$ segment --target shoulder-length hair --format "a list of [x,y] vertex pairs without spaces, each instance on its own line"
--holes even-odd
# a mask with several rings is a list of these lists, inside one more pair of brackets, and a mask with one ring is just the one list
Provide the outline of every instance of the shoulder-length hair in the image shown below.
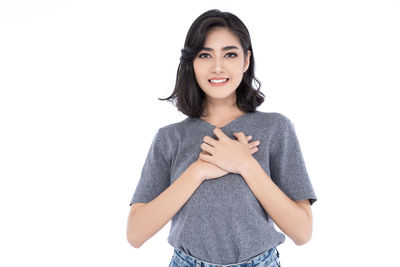
[[[264,94],[260,91],[261,83],[256,78],[254,74],[254,55],[251,43],[250,35],[245,25],[238,17],[231,13],[227,12],[222,12],[217,9],[213,9],[206,12],[199,16],[192,24],[187,34],[184,47],[181,51],[180,61],[177,72],[175,87],[173,92],[168,98],[157,98],[160,100],[167,100],[175,104],[179,111],[191,117],[199,117],[204,116],[204,104],[205,94],[201,89],[196,80],[193,65],[193,61],[196,56],[202,49],[208,32],[215,27],[221,27],[226,28],[232,32],[239,40],[244,52],[245,58],[247,54],[247,50],[251,51],[249,67],[243,75],[243,79],[236,90],[236,103],[239,109],[245,112],[254,112],[256,108],[264,102]],[[256,88],[251,87],[253,79],[257,85]]]

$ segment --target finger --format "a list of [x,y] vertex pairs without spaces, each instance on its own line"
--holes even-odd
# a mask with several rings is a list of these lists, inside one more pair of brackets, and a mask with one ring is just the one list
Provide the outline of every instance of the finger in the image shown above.
[[252,148],[259,145],[260,143],[258,140],[250,143],[249,142],[249,146]]
[[257,149],[259,148],[255,147],[251,149],[250,148],[250,153],[253,154],[257,152],[259,150]]
[[211,156],[212,155],[208,152],[203,150],[199,153],[202,154],[207,155]]
[[246,138],[243,132],[236,132],[238,133],[233,133],[235,137],[239,140],[239,142],[247,144],[248,143]]
[[204,142],[214,147],[217,145],[217,141],[211,137],[206,135],[205,137],[204,135],[203,142]]
[[218,140],[221,140],[221,138],[227,138],[227,136],[225,134],[220,128],[216,127],[213,131],[216,136],[217,136]]
[[211,162],[212,164],[213,157],[205,154],[204,153],[200,153],[199,156],[200,159],[207,162]]
[[252,138],[252,136],[250,134],[248,137],[247,135],[247,139],[249,142]]
[[211,154],[212,156],[214,148],[213,147],[206,143],[202,143],[200,146],[201,149]]

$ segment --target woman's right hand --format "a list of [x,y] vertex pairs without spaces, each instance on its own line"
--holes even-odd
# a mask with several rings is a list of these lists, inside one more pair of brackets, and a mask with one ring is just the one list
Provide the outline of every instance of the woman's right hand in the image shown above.
[[[198,168],[202,181],[207,180],[218,178],[222,176],[227,174],[228,172],[221,168],[211,163],[198,158],[196,162],[194,162]],[[257,145],[258,146],[259,145],[259,141],[253,141],[255,142],[248,143],[251,154],[253,154],[258,151]],[[200,155],[201,153],[209,155],[209,153],[205,151],[201,151]],[[250,141],[252,137],[250,136],[246,136],[247,140]]]

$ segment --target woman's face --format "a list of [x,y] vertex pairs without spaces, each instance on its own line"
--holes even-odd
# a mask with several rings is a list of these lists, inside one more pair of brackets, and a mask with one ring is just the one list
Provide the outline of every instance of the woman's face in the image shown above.
[[[193,62],[196,81],[207,96],[208,100],[234,100],[236,96],[235,92],[242,80],[244,72],[248,69],[250,60],[250,53],[249,49],[246,59],[244,56],[243,50],[237,37],[225,28],[218,27],[209,31],[206,38],[203,49],[197,54]],[[227,81],[220,83],[217,82],[225,79],[227,79]]]

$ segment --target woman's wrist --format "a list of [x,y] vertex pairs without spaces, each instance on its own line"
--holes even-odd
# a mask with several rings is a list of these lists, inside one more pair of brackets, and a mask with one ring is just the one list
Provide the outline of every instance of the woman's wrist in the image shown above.
[[198,159],[197,161],[193,162],[189,167],[193,169],[194,179],[198,180],[201,184],[205,179],[206,181],[206,178],[202,171],[202,167],[199,161]]

